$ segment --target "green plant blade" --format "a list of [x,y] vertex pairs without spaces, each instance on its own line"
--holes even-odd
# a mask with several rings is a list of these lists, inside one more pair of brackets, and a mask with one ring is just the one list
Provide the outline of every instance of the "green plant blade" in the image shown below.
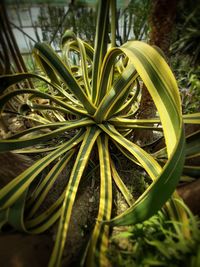
[[89,80],[88,72],[87,59],[87,55],[85,47],[85,43],[79,38],[77,38],[73,32],[69,31],[66,31],[62,38],[62,45],[63,47],[67,40],[73,38],[75,41],[79,49],[78,48],[80,55],[82,71],[82,74],[85,87],[85,91],[90,100],[91,100],[91,88]]
[[152,179],[153,180],[157,179],[158,175],[160,174],[162,169],[160,165],[155,161],[153,157],[137,145],[133,143],[119,134],[119,133],[112,125],[106,124],[99,124],[99,127],[105,132],[114,140],[119,144],[125,148],[126,150],[130,152],[130,154],[134,156],[150,176]]
[[174,77],[170,69],[160,54],[156,50],[144,43],[136,41],[129,42],[120,48],[127,55],[134,65],[138,73],[144,82],[148,90],[151,95],[158,110],[161,121],[166,142],[167,150],[169,156],[173,151],[173,149],[177,142],[180,135],[182,121],[181,118],[181,103],[177,85]]
[[[141,151],[131,151],[133,144],[130,143],[131,148],[124,144],[124,146],[129,152],[133,154],[149,174],[154,181],[150,187],[145,192],[135,203],[134,205],[121,215],[110,221],[111,225],[136,223],[136,222],[147,219],[149,217],[159,209],[160,209],[170,196],[174,190],[178,182],[182,169],[184,161],[184,136],[181,115],[181,103],[176,82],[173,75],[164,60],[156,50],[141,42],[129,42],[120,48],[129,58],[146,86],[153,99],[158,110],[164,133],[167,148],[168,160],[162,171],[160,166],[148,156],[145,154],[145,162],[148,158],[150,165],[143,161]],[[110,133],[111,126],[109,130],[104,126],[99,126],[117,142],[121,145],[123,144],[119,136],[115,137],[116,133]],[[166,190],[162,193],[163,184]]]
[[[76,41],[76,40],[69,42],[69,39],[69,38],[76,39],[75,34],[72,32],[68,30],[67,30],[62,37],[61,43],[63,48],[66,46],[64,45],[68,45],[68,43],[70,43],[69,46],[71,48],[78,52],[80,51],[78,50],[80,50],[78,45]],[[90,60],[91,62],[93,59],[94,55],[94,51],[93,47],[89,45],[89,44],[82,40],[81,42],[83,43],[85,51],[87,56]]]
[[189,157],[194,156],[198,154],[199,154],[200,148],[200,130],[198,131],[197,131],[191,134],[186,137],[186,157]]
[[[118,111],[114,112],[114,117],[119,116],[120,116],[123,118],[125,115],[126,117],[130,116],[133,118],[134,115],[137,110],[138,110],[141,97],[141,91],[140,86],[138,81],[136,79],[136,83],[137,85],[135,89],[134,83],[130,86],[133,87],[129,95],[125,100],[123,104],[122,103],[117,107]],[[113,110],[111,110],[111,113],[113,113]],[[115,104],[114,107],[115,109]]]
[[114,162],[111,159],[111,168],[113,180],[114,180],[118,188],[124,197],[129,206],[131,206],[135,201],[132,195],[128,189],[119,175],[116,169]]
[[28,187],[9,209],[8,217],[7,222],[17,230],[20,231],[26,232],[26,229],[24,223],[24,219],[23,221],[24,215],[25,204],[26,196],[28,191]]
[[39,208],[45,199],[48,193],[52,187],[54,183],[62,171],[66,166],[69,161],[74,154],[75,150],[72,150],[71,148],[71,150],[64,154],[62,158],[58,161],[43,180],[31,196],[31,198],[29,201],[29,205],[32,205],[34,202],[34,205],[30,208],[32,209],[29,208],[28,218],[33,216],[35,213]]
[[108,148],[108,136],[103,135],[97,138],[97,142],[99,154],[100,168],[100,198],[99,209],[96,223],[90,241],[88,250],[87,265],[88,267],[97,266],[105,267],[108,266],[108,260],[106,256],[106,253],[108,245],[108,241],[109,229],[107,225],[102,225],[101,222],[103,220],[110,220],[112,207],[112,182],[110,164],[110,158]]
[[18,133],[14,134],[7,139],[10,140],[20,138],[27,135],[32,134],[35,132],[39,132],[45,129],[48,130],[46,129],[50,129],[52,128],[53,130],[66,125],[67,124],[71,123],[69,122],[57,122],[53,123],[50,123],[42,125],[39,125],[25,130]]
[[[95,103],[99,105],[99,104],[105,96],[109,89],[110,78],[112,73],[113,66],[115,63],[115,59],[119,56],[121,55],[121,51],[118,49],[112,49],[107,52],[107,53],[102,64],[101,72],[100,75],[98,83],[98,94],[96,94],[96,98]],[[123,68],[122,73],[123,71],[126,68]]]
[[93,62],[92,83],[92,101],[98,105],[97,101],[99,92],[99,82],[102,64],[104,56],[107,50],[108,40],[107,30],[108,16],[109,10],[110,0],[105,1],[101,0],[99,2],[97,18],[97,26],[95,40],[95,45],[94,52],[95,50]]
[[80,128],[84,126],[88,126],[93,124],[95,123],[91,120],[84,119],[80,120],[72,122],[66,126],[64,126],[58,129],[54,130],[49,133],[43,134],[38,136],[20,139],[16,139],[0,140],[0,152],[2,152],[14,150],[31,146],[44,142],[51,139],[51,138],[55,137],[61,133],[63,133],[69,130]]
[[53,251],[52,255],[50,260],[49,267],[60,266],[62,254],[63,252],[70,220],[72,210],[79,183],[82,176],[84,170],[89,159],[89,156],[96,140],[101,131],[95,127],[89,127],[86,132],[79,151],[73,168],[70,177],[62,207],[62,212],[60,220],[59,226]]
[[118,128],[133,128],[138,125],[139,126],[153,126],[154,124],[158,124],[160,123],[160,119],[154,118],[156,119],[131,119],[119,117],[115,118],[112,118],[108,121]]
[[27,232],[36,233],[41,233],[48,229],[60,216],[61,215],[62,205],[65,195],[65,190],[54,203],[46,210],[39,215],[34,217],[30,219],[26,219],[24,223],[27,230]]
[[21,89],[19,90],[14,90],[11,92],[7,93],[0,97],[0,111],[2,114],[2,111],[6,103],[14,97],[23,94],[31,94],[35,96],[38,96],[44,99],[48,99],[53,101],[55,103],[66,109],[66,111],[73,113],[71,114],[80,115],[85,115],[87,114],[85,110],[82,110],[75,107],[54,97],[49,94],[44,93],[36,90],[30,89]]
[[94,116],[95,120],[99,122],[105,121],[108,119],[116,112],[127,97],[131,87],[130,87],[133,82],[137,77],[138,75],[134,68],[135,67],[131,64],[127,66],[127,67],[117,80],[114,83],[110,90],[106,93],[99,106]]
[[1,210],[0,213],[0,234],[2,231],[2,229],[5,224],[6,226],[6,224],[8,220],[9,209],[4,209],[6,210]]
[[[23,81],[23,80],[30,79],[37,79],[41,81],[42,81],[56,90],[59,91],[60,95],[64,97],[68,102],[68,100],[72,102],[75,105],[80,105],[80,102],[79,102],[70,94],[63,89],[63,88],[52,82],[47,78],[43,77],[43,76],[32,73],[20,73],[16,74],[10,74],[2,76],[0,76],[0,84],[1,84],[0,88],[2,95],[4,91],[11,86]],[[80,107],[82,107],[81,105]]]
[[191,114],[183,114],[184,123],[189,124],[200,124],[200,113],[195,113]]
[[88,112],[89,114],[93,114],[96,110],[95,107],[82,89],[74,78],[70,70],[63,64],[61,60],[57,55],[52,49],[51,47],[44,43],[37,43],[34,49],[34,53],[35,53],[43,59],[49,66],[55,70],[60,77],[67,85],[69,89],[83,105]]
[[14,203],[29,186],[31,183],[43,169],[47,166],[54,160],[64,153],[77,145],[83,138],[82,132],[79,132],[76,136],[71,139],[60,147],[43,158],[39,160],[34,164],[14,179],[3,188],[0,191],[0,209],[5,209],[14,204]]
[[183,170],[183,174],[186,175],[191,176],[189,177],[199,178],[200,176],[200,166],[190,166],[186,164],[185,163]]
[[[148,188],[139,198],[133,205],[132,207],[128,208],[125,212],[108,222],[106,222],[112,225],[112,226],[117,225],[128,225],[137,223],[145,220],[152,216],[157,210],[159,210],[172,194],[179,180],[182,170],[184,163],[184,149],[185,145],[184,134],[182,130],[182,135],[179,140],[174,152],[165,166],[161,174]],[[166,188],[163,191],[163,185]]]

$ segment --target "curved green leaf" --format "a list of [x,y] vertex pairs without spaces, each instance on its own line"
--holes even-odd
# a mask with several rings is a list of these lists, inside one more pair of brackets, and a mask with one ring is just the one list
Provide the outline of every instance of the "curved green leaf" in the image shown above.
[[2,111],[6,103],[14,97],[23,94],[31,94],[35,96],[38,96],[44,99],[48,99],[51,100],[62,107],[66,109],[66,111],[73,113],[71,114],[80,115],[85,115],[87,114],[85,110],[82,110],[71,105],[56,98],[55,97],[45,93],[31,89],[22,89],[18,90],[14,90],[11,92],[7,93],[0,97],[0,111],[2,114]]
[[189,124],[200,124],[200,113],[194,113],[192,114],[185,114],[183,115],[184,123]]
[[161,167],[153,157],[140,147],[132,142],[125,138],[121,135],[119,133],[112,125],[106,124],[99,124],[99,127],[105,132],[114,140],[118,143],[133,155],[150,176],[153,180],[157,179],[158,175],[160,174],[162,169]]
[[[175,146],[175,151],[170,158],[170,159],[163,169],[161,174],[148,188],[137,200],[134,204],[123,213],[115,218],[108,222],[103,222],[109,224],[113,226],[116,225],[128,225],[140,222],[145,220],[152,216],[157,210],[159,210],[168,199],[173,192],[179,180],[182,170],[184,163],[184,134],[182,131],[182,135],[176,147]],[[162,189],[164,185],[165,190]]]
[[96,109],[95,107],[82,89],[74,78],[70,70],[63,64],[61,60],[57,55],[52,49],[51,47],[44,43],[37,43],[34,49],[34,53],[35,53],[48,63],[58,74],[62,80],[66,83],[69,89],[83,105],[88,112],[90,114],[94,114],[94,113]]
[[100,94],[99,87],[99,82],[102,64],[104,57],[105,54],[107,50],[108,41],[107,28],[109,10],[110,0],[104,1],[100,0],[98,3],[97,25],[95,40],[95,44],[94,51],[95,51],[93,61],[92,83],[92,102],[98,105],[97,99],[99,98],[99,92]]
[[130,87],[133,82],[134,82],[138,75],[134,68],[135,67],[131,64],[127,66],[127,67],[124,71],[114,83],[112,87],[110,89],[105,95],[98,107],[96,112],[94,115],[94,119],[99,123],[108,119],[117,111],[119,107],[119,103],[123,103],[124,101],[127,97],[130,91],[131,87]]
[[72,103],[76,105],[80,105],[80,103],[70,94],[63,89],[63,88],[52,82],[47,78],[43,77],[43,76],[32,73],[19,73],[17,74],[10,74],[2,76],[0,76],[1,91],[2,93],[8,88],[11,86],[16,84],[26,79],[30,79],[31,78],[40,80],[52,87],[56,90],[59,91],[60,94],[68,100],[72,102]]
[[66,240],[67,232],[71,215],[72,209],[80,180],[82,176],[84,170],[89,159],[89,156],[96,140],[101,131],[95,127],[89,127],[86,132],[79,151],[73,168],[70,177],[62,207],[62,212],[59,225],[57,236],[52,255],[50,260],[49,267],[55,266],[59,266],[61,261],[62,254],[64,249],[64,245]]
[[39,173],[54,160],[64,153],[68,151],[72,148],[76,146],[83,138],[83,135],[81,130],[77,135],[64,144],[54,151],[50,153],[43,158],[39,160],[34,164],[14,179],[4,187],[0,190],[0,210],[5,209],[14,204],[14,203],[22,194],[28,187],[32,181],[36,178]]
[[76,36],[73,32],[69,31],[65,32],[65,33],[62,38],[62,46],[68,41],[66,40],[73,38],[75,41],[79,49],[78,48],[80,55],[81,60],[82,74],[86,90],[85,91],[90,100],[91,98],[91,88],[88,75],[87,57],[85,46],[85,44],[81,39],[76,37]]
[[67,125],[59,128],[59,129],[54,130],[49,133],[39,135],[39,136],[32,137],[20,139],[16,139],[0,140],[0,152],[10,151],[35,145],[51,139],[57,136],[61,133],[63,133],[69,130],[76,129],[86,126],[92,125],[95,123],[91,120],[85,119],[81,119],[83,120],[74,121]]
[[111,216],[112,204],[112,181],[110,165],[110,159],[108,147],[108,136],[103,135],[97,138],[97,142],[99,155],[100,167],[100,198],[99,209],[96,223],[90,241],[88,249],[87,258],[87,266],[94,266],[98,263],[99,266],[108,266],[108,260],[106,254],[107,249],[109,240],[108,241],[109,229],[107,225],[102,225],[101,222],[103,220],[109,220]]

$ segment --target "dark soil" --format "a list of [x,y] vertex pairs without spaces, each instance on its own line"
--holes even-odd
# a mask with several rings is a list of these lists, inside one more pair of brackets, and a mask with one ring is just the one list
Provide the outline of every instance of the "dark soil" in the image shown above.
[[48,234],[38,235],[28,235],[17,233],[15,234],[6,234],[0,235],[0,266],[3,267],[44,267],[48,265],[48,261],[51,254],[52,249],[53,245],[52,238]]

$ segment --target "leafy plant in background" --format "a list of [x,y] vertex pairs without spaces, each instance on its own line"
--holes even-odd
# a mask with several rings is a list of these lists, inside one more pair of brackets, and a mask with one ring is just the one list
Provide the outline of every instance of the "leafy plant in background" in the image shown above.
[[200,68],[199,66],[193,67],[190,66],[190,60],[191,60],[189,56],[177,55],[176,56],[171,58],[171,63],[173,71],[174,70],[181,96],[182,102],[182,110],[183,114],[190,113],[199,112],[200,108],[200,78],[199,80],[200,74]]
[[180,85],[181,89],[180,88],[182,99],[183,114],[184,113],[190,113],[199,112],[200,110],[200,81],[199,77],[200,73],[200,67],[196,67],[195,69],[191,69],[189,72],[185,72],[185,78],[180,78],[178,81]]
[[175,71],[175,75],[176,75],[182,101],[182,109],[183,114],[190,113],[199,112],[200,108],[200,78],[199,80],[200,74],[200,67],[198,66],[194,67],[190,67],[190,60],[188,57],[178,56],[172,59],[172,67]]
[[117,34],[116,38],[120,45],[121,45],[131,39],[138,40],[146,40],[147,38],[147,33],[149,29],[147,21],[148,13],[149,15],[150,6],[150,2],[149,0],[139,1],[135,0],[131,0],[125,9],[119,9],[117,12],[118,17],[117,22]]
[[[174,267],[181,266],[192,267],[199,266],[200,262],[199,254],[200,246],[200,235],[199,222],[188,209],[180,200],[176,200],[180,203],[188,214],[189,219],[189,223],[188,227],[191,232],[191,239],[186,239],[181,229],[183,226],[181,221],[171,220],[164,211],[160,211],[145,222],[129,227],[129,229],[120,233],[112,238],[112,246],[109,252],[109,254],[114,266],[123,267],[121,266],[133,267],[142,266],[140,267],[155,266],[167,266]],[[119,244],[122,239],[127,242],[128,249],[120,248]]]
[[[23,153],[42,153],[43,157],[0,190],[1,226],[8,223],[16,229],[29,233],[40,233],[46,230],[59,219],[59,225],[55,244],[49,266],[60,266],[73,206],[79,185],[90,158],[92,151],[98,151],[98,157],[100,168],[100,200],[97,220],[88,245],[84,260],[88,266],[108,266],[108,261],[105,253],[108,245],[109,231],[109,226],[134,224],[146,220],[159,210],[172,195],[181,175],[184,162],[185,142],[181,109],[181,102],[176,81],[169,67],[158,51],[143,42],[135,41],[128,42],[120,47],[115,47],[115,1],[99,1],[96,36],[94,49],[89,45],[78,38],[72,32],[68,31],[64,34],[62,41],[63,53],[63,60],[56,54],[50,46],[44,43],[36,44],[33,53],[43,72],[43,76],[31,73],[0,76],[1,91],[0,108],[2,114],[5,106],[17,96],[24,94],[29,95],[27,102],[18,109],[23,115],[37,123],[32,127],[0,141],[0,152],[16,151]],[[113,146],[120,150],[128,160],[142,167],[153,181],[145,192],[135,201],[133,197],[119,175],[110,153]],[[151,154],[132,142],[128,135],[135,129],[162,131],[165,139],[166,148]],[[56,201],[46,210],[38,213],[43,202],[61,172],[70,161],[74,162],[66,188]],[[158,110],[159,117],[154,119],[135,119],[139,104],[142,81],[146,85]],[[112,179],[114,181],[130,207],[123,213],[117,217],[111,219],[112,203]],[[177,217],[183,222],[183,234],[189,238],[191,232],[187,229],[188,221],[184,209],[172,200],[173,205],[167,205],[168,212]],[[10,91],[6,89],[26,79],[32,79],[45,83],[48,90],[21,88]],[[108,50],[108,29],[109,7],[111,11],[111,48]],[[199,113],[185,116],[185,121],[199,123]],[[45,177],[41,180],[39,175],[51,165]],[[197,146],[190,149],[191,154],[196,152]]]
[[182,1],[184,2],[180,3],[180,7],[181,9],[181,4],[183,5],[182,9],[179,15],[179,21],[177,21],[177,32],[176,41],[172,43],[171,49],[171,53],[174,54],[178,54],[176,53],[188,55],[190,56],[190,64],[195,65],[199,64],[200,60],[200,51],[199,47],[200,35],[199,25],[200,21],[199,16],[200,7],[198,2],[197,2],[190,3]]
[[181,92],[183,109],[183,113],[199,112],[200,93],[199,82],[199,68],[200,50],[198,45],[200,36],[199,25],[200,21],[199,16],[200,6],[198,1],[180,1],[178,4],[178,10],[176,20],[176,30],[173,37],[172,44],[170,48],[172,64],[172,68],[174,69]]

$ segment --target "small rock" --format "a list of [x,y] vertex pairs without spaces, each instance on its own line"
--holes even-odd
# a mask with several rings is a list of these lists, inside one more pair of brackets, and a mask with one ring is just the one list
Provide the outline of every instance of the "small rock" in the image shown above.
[[89,202],[92,203],[95,201],[95,197],[93,195],[90,199],[89,197]]

